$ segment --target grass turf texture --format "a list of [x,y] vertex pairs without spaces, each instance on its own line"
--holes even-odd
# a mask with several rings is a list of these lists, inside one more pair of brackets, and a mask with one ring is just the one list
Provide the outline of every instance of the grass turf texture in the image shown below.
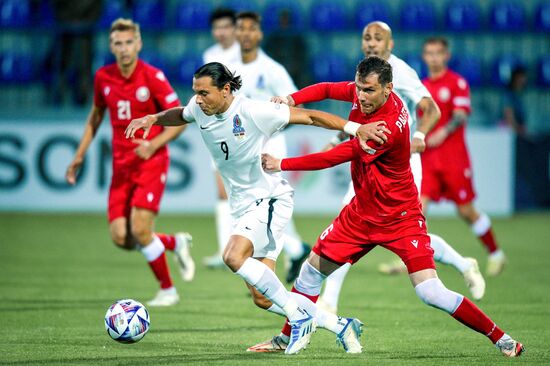
[[[119,344],[109,338],[104,328],[103,317],[109,305],[117,299],[133,298],[144,303],[154,295],[157,289],[155,281],[141,254],[117,249],[110,242],[104,215],[1,214],[0,275],[0,365],[55,365],[64,364],[97,365],[101,364],[126,365],[212,365],[284,365],[289,364],[310,365],[335,364],[341,360],[347,364],[393,364],[422,365],[508,363],[486,338],[466,328],[444,313],[423,304],[416,296],[406,276],[387,277],[376,272],[378,263],[396,258],[388,251],[378,247],[352,269],[342,291],[339,314],[359,318],[366,324],[363,338],[364,354],[347,355],[335,345],[335,336],[324,330],[318,330],[308,348],[295,356],[276,354],[255,354],[244,352],[248,346],[267,339],[279,331],[283,319],[259,309],[253,305],[242,280],[225,270],[208,270],[200,264],[202,257],[213,253],[217,244],[212,217],[162,215],[156,225],[160,232],[187,230],[194,235],[193,254],[197,262],[197,273],[194,282],[184,283],[179,277],[170,252],[169,259],[174,279],[183,301],[173,308],[149,308],[152,324],[149,332],[141,342],[131,345]],[[531,214],[494,220],[495,232],[509,258],[508,266],[500,277],[487,279],[487,293],[479,304],[501,327],[526,345],[527,353],[513,363],[550,364],[549,338],[550,269],[548,265],[550,224],[550,214]],[[429,220],[430,230],[443,236],[465,255],[477,257],[483,270],[487,256],[469,229],[458,219],[434,219]],[[304,239],[313,242],[332,218],[297,217],[296,223]],[[461,276],[452,268],[440,264],[438,273],[448,287],[463,294],[468,294]],[[283,279],[283,255],[277,271]]]

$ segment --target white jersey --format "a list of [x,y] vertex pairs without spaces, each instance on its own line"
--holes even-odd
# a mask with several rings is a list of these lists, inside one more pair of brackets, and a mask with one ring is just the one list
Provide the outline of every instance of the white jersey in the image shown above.
[[416,113],[417,105],[423,97],[431,97],[431,95],[427,89],[422,83],[415,70],[410,67],[406,62],[392,54],[391,54],[388,60],[389,64],[392,66],[393,80],[393,89],[403,101],[409,113],[409,124],[411,135],[416,129]]
[[193,96],[183,112],[183,119],[190,123],[197,122],[202,137],[219,171],[228,192],[229,201],[233,217],[238,217],[247,211],[248,207],[259,200],[272,198],[293,191],[292,187],[288,183],[280,174],[268,174],[263,171],[261,161],[261,154],[265,141],[288,124],[290,116],[290,110],[288,106],[269,102],[254,101],[242,96],[235,96],[229,108],[223,114],[209,116],[203,113]]
[[204,64],[212,62],[219,62],[227,66],[231,65],[239,61],[241,57],[240,48],[239,43],[235,41],[232,46],[224,50],[221,45],[218,43],[215,44],[206,49],[203,54],[203,60]]
[[235,72],[242,77],[242,86],[237,93],[254,100],[269,101],[272,96],[285,96],[294,93],[297,89],[286,69],[280,64],[267,55],[264,51],[259,49],[257,59],[249,63],[245,63],[239,58],[238,62],[230,65],[230,70]]

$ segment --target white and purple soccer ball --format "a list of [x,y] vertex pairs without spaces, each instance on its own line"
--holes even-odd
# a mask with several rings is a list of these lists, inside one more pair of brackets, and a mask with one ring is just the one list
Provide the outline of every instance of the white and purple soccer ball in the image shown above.
[[139,302],[131,299],[124,299],[116,302],[109,307],[105,316],[105,325],[107,332],[111,338],[118,342],[125,343],[133,343],[137,342],[143,338],[149,329],[150,321],[148,310]]

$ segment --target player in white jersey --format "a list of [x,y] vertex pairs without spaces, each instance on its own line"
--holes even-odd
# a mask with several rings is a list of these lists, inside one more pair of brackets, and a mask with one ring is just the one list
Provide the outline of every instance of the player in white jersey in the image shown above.
[[[361,332],[350,332],[348,324],[357,323],[356,319],[338,317],[322,310],[318,310],[313,302],[301,295],[287,291],[274,272],[276,258],[280,252],[282,231],[290,218],[293,208],[292,189],[281,176],[271,176],[262,170],[261,154],[265,140],[288,124],[304,124],[342,130],[358,136],[364,147],[368,138],[383,144],[386,138],[384,132],[390,132],[381,124],[360,125],[327,113],[266,102],[253,101],[243,96],[234,96],[233,92],[241,87],[241,80],[220,63],[215,62],[204,65],[195,72],[193,80],[194,96],[185,108],[179,107],[131,121],[126,131],[126,138],[133,138],[137,130],[144,129],[144,138],[153,124],[167,126],[184,125],[195,122],[199,127],[201,135],[222,176],[228,192],[233,222],[232,234],[223,254],[224,261],[231,270],[244,279],[251,292],[256,305],[271,312],[288,317],[293,328],[285,354],[295,353],[305,347],[317,325],[335,333],[345,349],[360,349],[359,337]],[[309,314],[316,314],[314,319]]]
[[[292,79],[285,68],[266,54],[261,48],[260,44],[263,38],[263,33],[261,29],[261,16],[254,12],[242,12],[236,15],[236,37],[241,49],[241,56],[238,62],[231,64],[229,68],[241,76],[242,86],[238,93],[253,100],[268,101],[275,95],[285,95],[295,92],[297,89]],[[285,281],[292,284],[298,275],[302,264],[310,252],[310,247],[303,242],[295,227],[293,220],[290,220],[283,235],[283,249],[288,259],[288,268]],[[287,146],[285,136],[283,132],[274,134],[266,143],[262,152],[287,157]]]
[[236,17],[235,13],[232,9],[222,8],[218,8],[212,13],[210,17],[211,33],[216,42],[216,43],[205,50],[203,54],[203,60],[204,64],[212,62],[220,62],[227,65],[238,61],[240,57],[240,47],[235,37],[235,29]]
[[[394,46],[391,29],[385,22],[375,21],[365,26],[362,35],[362,50],[365,56],[375,55],[387,60],[392,67],[394,77],[393,82],[394,90],[412,113],[408,113],[410,129],[412,133],[411,140],[411,168],[419,193],[422,176],[422,167],[419,153],[423,152],[425,148],[424,138],[440,117],[440,111],[432,97],[419,78],[416,72],[405,62],[391,53]],[[477,262],[474,258],[464,258],[441,237],[430,233],[431,246],[434,250],[434,259],[439,262],[452,265],[463,275],[466,283],[474,299],[479,300],[485,295],[485,282],[479,270]],[[336,312],[340,291],[345,277],[350,268],[347,264],[327,278],[325,289],[319,300],[319,304],[329,311]],[[378,269],[385,274],[402,273],[404,266],[403,262],[399,260],[391,263],[382,263]],[[344,205],[348,204],[354,195],[353,187],[350,183],[350,188],[343,201]],[[418,121],[415,112],[418,108],[422,113],[422,117]]]

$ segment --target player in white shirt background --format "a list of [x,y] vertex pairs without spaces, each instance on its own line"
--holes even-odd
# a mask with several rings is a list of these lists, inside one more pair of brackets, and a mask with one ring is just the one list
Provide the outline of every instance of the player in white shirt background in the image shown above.
[[[422,176],[422,168],[419,154],[425,149],[424,137],[436,123],[440,116],[439,109],[429,93],[420,80],[416,72],[405,62],[391,53],[394,45],[391,29],[386,23],[376,21],[368,24],[364,29],[362,35],[362,50],[365,56],[376,55],[388,61],[393,69],[393,80],[394,90],[404,102],[409,110],[409,123],[411,131],[415,131],[411,137],[411,167],[416,184],[419,190]],[[485,282],[479,270],[476,259],[470,258],[465,258],[454,249],[441,237],[433,234],[429,234],[434,252],[434,259],[439,262],[451,265],[462,274],[474,299],[478,300],[483,297],[485,290]],[[344,265],[327,278],[324,291],[317,304],[332,312],[336,312],[340,293],[345,277],[350,269],[350,265]],[[385,273],[397,273],[402,270],[403,264],[399,259],[399,263],[381,264],[379,269]],[[348,204],[354,195],[353,186],[351,186],[343,201],[344,205]],[[422,113],[422,117],[417,120],[415,112],[418,108]]]
[[240,57],[240,47],[235,37],[236,13],[231,9],[223,8],[219,8],[213,11],[210,17],[211,33],[216,43],[205,50],[203,54],[203,63],[220,62],[227,65],[238,61]]
[[[271,312],[288,317],[293,329],[289,345],[284,353],[291,354],[297,352],[306,346],[316,324],[335,333],[339,342],[347,349],[360,348],[359,339],[360,333],[351,331],[348,324],[355,320],[350,318],[340,318],[333,314],[317,309],[314,303],[304,296],[287,291],[274,273],[275,261],[282,248],[281,235],[291,216],[293,207],[292,189],[280,175],[269,175],[262,170],[261,155],[265,141],[288,124],[303,124],[343,130],[358,136],[364,145],[368,138],[383,144],[388,129],[377,123],[362,126],[327,113],[260,101],[253,101],[243,96],[234,96],[233,92],[241,86],[240,78],[232,73],[222,64],[215,62],[203,66],[196,71],[193,80],[194,96],[186,107],[174,108],[132,121],[126,130],[126,138],[133,138],[136,130],[143,129],[145,138],[152,125],[175,126],[197,122],[202,137],[213,158],[227,188],[233,221],[232,233],[223,255],[224,262],[231,270],[244,279],[251,292],[256,305]],[[316,314],[314,319],[309,314]]]

